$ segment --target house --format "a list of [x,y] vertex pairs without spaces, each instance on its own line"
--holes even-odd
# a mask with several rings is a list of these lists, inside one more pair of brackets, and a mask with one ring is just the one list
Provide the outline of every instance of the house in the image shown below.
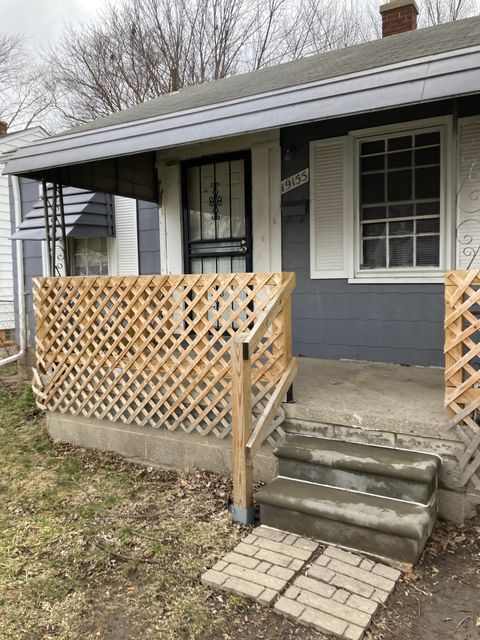
[[[49,135],[42,127],[35,127],[22,131],[8,133],[6,123],[0,122],[0,347],[10,345],[15,341],[14,282],[14,274],[12,248],[10,237],[11,232],[10,223],[11,211],[15,211],[17,193],[15,181],[10,188],[8,176],[2,174],[7,160],[17,149]],[[1,358],[6,354],[2,353]]]
[[[56,136],[18,155],[10,164],[10,171],[51,175],[50,166],[62,163],[62,183],[100,191],[111,191],[160,203],[162,220],[159,253],[162,274],[186,271],[240,269],[296,271],[298,281],[293,310],[295,350],[305,356],[442,366],[442,282],[444,269],[469,266],[470,259],[456,239],[456,226],[467,221],[472,207],[468,151],[475,143],[478,97],[475,93],[477,77],[478,18],[470,19],[402,34],[369,43],[182,90]],[[215,194],[238,209],[232,219],[239,245],[229,246],[218,259],[203,256],[228,230],[199,230],[195,217],[184,229],[184,209],[203,210],[203,216],[211,223],[210,195],[197,203],[199,192],[231,171],[231,190]],[[436,165],[397,167],[359,175],[360,167],[376,166],[390,158],[386,142],[391,146],[412,145],[397,153],[399,162],[412,155],[413,145],[425,142],[424,161],[435,159]],[[376,206],[384,195],[381,181],[389,176],[392,202],[405,203],[402,210],[384,210]],[[457,140],[461,163],[459,176],[454,185],[453,147]],[[415,196],[422,200],[422,221],[416,230]],[[411,192],[415,174],[427,191]],[[136,167],[136,184],[129,183],[128,166]],[[408,178],[406,193],[392,181]],[[115,185],[113,157],[117,158],[119,175]],[[359,180],[364,181],[364,201],[360,201]],[[457,190],[460,194],[456,221],[454,212]],[[386,215],[400,217],[398,227]],[[329,197],[328,218],[322,204]],[[397,235],[387,240],[387,228]],[[424,138],[411,137],[425,130]]]
[[[444,276],[447,270],[479,269],[480,210],[478,205],[480,146],[480,16],[416,31],[417,6],[413,0],[393,0],[382,6],[383,39],[180,90],[21,149],[7,165],[8,174],[150,202],[160,213],[159,244],[149,249],[158,255],[161,275],[294,271],[297,285],[292,297],[293,354],[301,357],[295,391],[297,403],[284,407],[294,441],[279,451],[282,474],[302,482],[314,476],[321,486],[334,482],[328,474],[310,476],[319,450],[332,452],[322,464],[334,466],[339,457],[345,462],[343,491],[356,493],[376,475],[389,476],[393,502],[386,508],[378,483],[366,502],[370,520],[361,522],[364,546],[387,508],[397,515],[374,539],[401,538],[396,560],[415,561],[431,528],[438,498],[442,515],[459,520],[473,513],[480,502],[475,463],[462,485],[455,470],[477,456],[478,446],[443,429]],[[114,435],[103,416],[108,415],[115,398],[85,409],[98,390],[93,387],[76,408],[49,412],[50,432],[57,438],[123,452],[146,451],[151,434],[136,426],[140,409],[118,419],[131,425],[125,433]],[[324,508],[339,501],[335,487],[329,499],[292,495],[291,483],[273,484],[259,497],[272,525],[281,523],[326,536],[319,523],[338,518]],[[209,449],[183,434],[173,447],[168,429],[151,449],[158,462],[193,463],[216,469],[230,464],[209,440]],[[346,509],[338,519],[335,537],[348,530],[344,543],[354,547],[359,525]],[[256,475],[266,480],[276,475],[271,456],[264,454]],[[391,505],[407,499],[416,504],[399,515]],[[116,387],[129,408],[134,387]],[[51,406],[59,408],[72,391],[71,385]],[[344,440],[369,449],[342,449]],[[406,490],[419,482],[423,498]],[[379,455],[369,472],[362,460]],[[149,389],[140,406],[148,408],[153,392]],[[405,535],[416,540],[407,550],[403,545]],[[402,518],[413,526],[408,530],[396,525]],[[316,503],[314,521],[305,504]],[[368,473],[369,481],[359,485],[361,473]],[[100,386],[113,373],[98,376]],[[310,435],[307,445],[298,432]],[[391,462],[392,447],[399,462]],[[319,438],[312,453],[312,436]]]

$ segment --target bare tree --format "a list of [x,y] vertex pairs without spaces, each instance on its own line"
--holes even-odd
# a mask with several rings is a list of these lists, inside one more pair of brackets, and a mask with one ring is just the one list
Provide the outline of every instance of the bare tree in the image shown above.
[[[48,69],[47,86],[64,124],[82,123],[143,102],[163,94],[178,91],[184,87],[299,58],[311,54],[340,48],[379,37],[381,21],[378,9],[378,0],[249,0],[122,0],[109,5],[93,23],[68,27],[59,43],[49,49],[47,55]],[[461,18],[476,11],[479,0],[421,0],[423,25]]]
[[269,0],[268,10],[264,11],[261,0],[177,0],[173,3],[168,0],[125,0],[120,4],[112,4],[105,9],[96,22],[79,27],[68,26],[59,43],[49,49],[47,55],[49,70],[48,85],[57,109],[68,123],[80,123],[114,112],[186,86],[260,67],[270,61],[269,56],[273,39],[279,36],[277,16],[287,0]]
[[9,128],[21,129],[38,122],[49,106],[44,94],[40,91],[39,82],[39,75],[40,67],[31,61],[28,54],[28,47],[26,41],[18,35],[0,33],[0,120],[5,121]]
[[478,13],[480,8],[480,3],[476,0],[421,0],[420,5],[420,24],[426,26],[437,25],[446,22],[454,21],[474,15]]
[[23,46],[24,42],[20,36],[13,34],[0,33],[0,83],[3,85],[10,82],[12,78],[21,70],[23,58]]
[[341,2],[334,0],[300,0],[297,6],[297,18],[294,30],[289,27],[290,39],[292,44],[291,55],[292,59],[318,53],[342,48],[371,39],[371,33],[370,26],[365,19],[365,7],[356,0],[345,0]]

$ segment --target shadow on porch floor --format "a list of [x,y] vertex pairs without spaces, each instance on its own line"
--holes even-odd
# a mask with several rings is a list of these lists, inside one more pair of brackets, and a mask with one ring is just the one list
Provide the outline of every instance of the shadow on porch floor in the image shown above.
[[454,432],[445,433],[443,429],[446,419],[443,404],[443,369],[357,361],[328,360],[298,357],[298,372],[294,385],[294,403],[284,405],[287,419],[353,427],[369,430],[378,430],[445,440],[457,440]]

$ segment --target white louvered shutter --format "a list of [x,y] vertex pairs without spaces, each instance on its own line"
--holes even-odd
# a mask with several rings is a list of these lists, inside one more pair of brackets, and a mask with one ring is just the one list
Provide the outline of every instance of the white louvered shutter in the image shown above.
[[117,262],[117,271],[118,275],[139,275],[138,245],[137,224],[137,203],[135,199],[115,196],[114,200],[115,218],[115,229]]
[[347,151],[347,136],[311,142],[310,155],[311,179],[310,190],[310,238],[311,278],[348,278],[345,241],[345,158]]
[[459,119],[458,140],[458,186],[456,239],[457,269],[480,269],[480,116]]

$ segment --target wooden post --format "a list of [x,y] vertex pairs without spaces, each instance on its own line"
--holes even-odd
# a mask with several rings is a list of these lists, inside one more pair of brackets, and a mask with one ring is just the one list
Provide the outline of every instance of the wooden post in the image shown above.
[[[445,275],[445,337],[445,373],[461,359],[463,355],[463,342],[459,342],[455,347],[451,344],[457,341],[457,335],[461,333],[463,328],[463,319],[461,314],[453,321],[449,321],[449,316],[456,310],[456,305],[461,304],[463,296],[457,300],[459,285],[455,280],[455,275],[461,272],[447,272]],[[445,401],[447,416],[449,419],[455,416],[455,412],[449,404],[447,400],[451,392],[462,385],[463,379],[463,371],[461,369],[454,374],[450,376],[445,375]]]
[[233,440],[232,449],[233,495],[233,518],[242,524],[252,523],[254,519],[253,490],[253,473],[251,456],[246,446],[252,431],[251,380],[251,363],[248,345],[242,342],[242,335],[238,335],[232,342],[231,351],[232,395],[232,436]]
[[[292,358],[292,306],[291,293],[285,302],[282,312],[283,326],[283,368],[286,370]],[[287,392],[286,399],[287,403],[294,403],[294,388],[292,383]],[[288,277],[293,278],[294,284],[296,279],[295,274],[289,273]],[[283,274],[282,280],[284,280],[286,274]]]
[[[280,314],[282,325],[282,339],[283,361],[283,370],[286,370],[292,358],[292,327],[291,320],[292,310],[291,293],[290,291],[283,301],[281,314]],[[289,273],[282,273],[282,284],[283,284],[289,281],[293,283],[291,288],[293,289],[295,285],[295,274]]]

